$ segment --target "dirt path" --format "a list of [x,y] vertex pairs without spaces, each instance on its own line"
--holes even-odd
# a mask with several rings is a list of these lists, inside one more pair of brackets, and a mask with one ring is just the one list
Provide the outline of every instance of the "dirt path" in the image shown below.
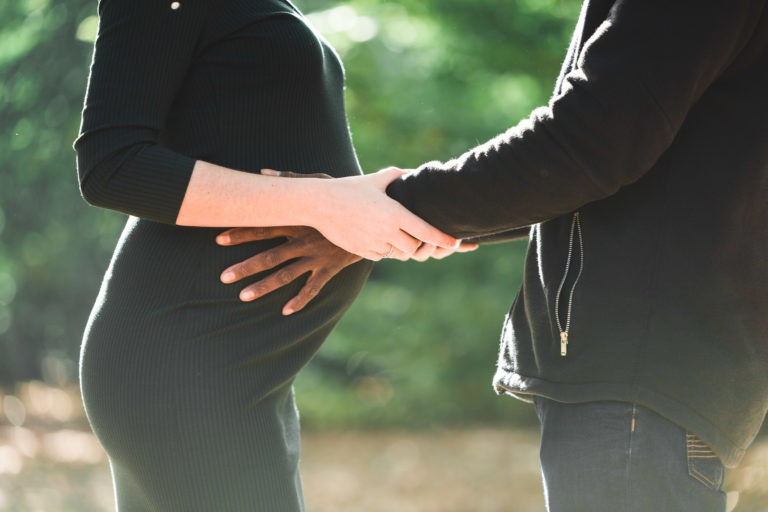
[[307,433],[304,437],[303,474],[308,512],[540,512],[544,510],[537,460],[537,435],[531,432],[477,429],[422,432]]
[[[538,434],[531,430],[474,428],[419,431],[353,431],[303,432],[302,471],[308,512],[544,512],[537,458]],[[18,397],[0,394],[0,512],[108,512],[113,510],[111,484],[106,457],[86,424],[76,389],[66,391],[30,382],[22,387]],[[729,475],[729,512],[768,512],[768,438],[763,438],[751,448],[741,466]]]

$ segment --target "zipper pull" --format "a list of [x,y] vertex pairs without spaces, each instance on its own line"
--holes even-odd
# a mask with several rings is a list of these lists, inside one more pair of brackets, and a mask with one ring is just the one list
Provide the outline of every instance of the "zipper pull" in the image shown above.
[[561,345],[561,356],[564,357],[567,355],[568,336],[568,332],[564,331],[560,333]]

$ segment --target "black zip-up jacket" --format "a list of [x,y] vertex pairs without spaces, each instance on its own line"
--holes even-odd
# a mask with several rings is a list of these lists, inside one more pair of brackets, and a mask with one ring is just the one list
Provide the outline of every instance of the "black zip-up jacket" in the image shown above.
[[459,237],[477,237],[532,225],[523,286],[504,324],[495,389],[518,396],[543,395],[559,401],[621,400],[643,404],[702,437],[729,467],[737,464],[762,424],[768,407],[768,23],[767,0],[586,0],[552,100],[515,127],[454,160],[425,164],[416,173],[389,186],[388,194],[437,227]]

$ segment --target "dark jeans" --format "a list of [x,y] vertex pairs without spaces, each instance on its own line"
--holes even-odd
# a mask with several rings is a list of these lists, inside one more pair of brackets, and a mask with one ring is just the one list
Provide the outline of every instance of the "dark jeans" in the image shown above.
[[579,404],[564,404],[536,396],[535,402],[542,433],[540,458],[548,512],[725,512],[726,496],[722,489],[724,467],[708,446],[697,437],[648,409],[631,403],[613,402],[594,402]]

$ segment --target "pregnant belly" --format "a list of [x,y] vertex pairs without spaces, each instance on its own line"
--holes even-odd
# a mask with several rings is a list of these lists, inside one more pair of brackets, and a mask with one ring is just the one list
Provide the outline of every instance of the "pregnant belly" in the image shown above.
[[182,228],[131,219],[120,241],[90,320],[85,342],[83,369],[86,374],[95,363],[103,370],[105,379],[113,380],[109,368],[119,372],[127,365],[140,365],[144,371],[163,381],[172,372],[174,382],[192,386],[207,379],[218,382],[239,382],[231,392],[246,392],[249,400],[255,400],[291,380],[312,357],[361,289],[370,271],[370,262],[364,260],[347,268],[335,277],[305,309],[287,317],[281,314],[282,306],[296,294],[304,282],[304,277],[256,301],[245,303],[237,298],[243,283],[224,285],[219,280],[219,275],[226,267],[280,242],[262,242],[224,249],[215,244],[216,229]]
[[[217,228],[192,228],[166,225],[130,218],[120,240],[107,276],[111,293],[126,295],[140,294],[136,299],[142,302],[157,302],[158,306],[184,303],[197,304],[209,302],[239,303],[239,292],[243,287],[268,275],[271,271],[258,274],[232,284],[221,284],[220,275],[228,267],[283,243],[283,239],[260,241],[224,248],[215,243],[215,237],[224,230]],[[370,271],[369,261],[347,267],[329,283],[314,302],[318,303],[331,300],[341,307],[356,296]],[[295,295],[304,283],[306,276],[302,276],[294,282],[259,300],[242,305],[248,309],[261,308],[267,310],[272,306],[278,307],[271,313],[280,313],[283,304]]]

